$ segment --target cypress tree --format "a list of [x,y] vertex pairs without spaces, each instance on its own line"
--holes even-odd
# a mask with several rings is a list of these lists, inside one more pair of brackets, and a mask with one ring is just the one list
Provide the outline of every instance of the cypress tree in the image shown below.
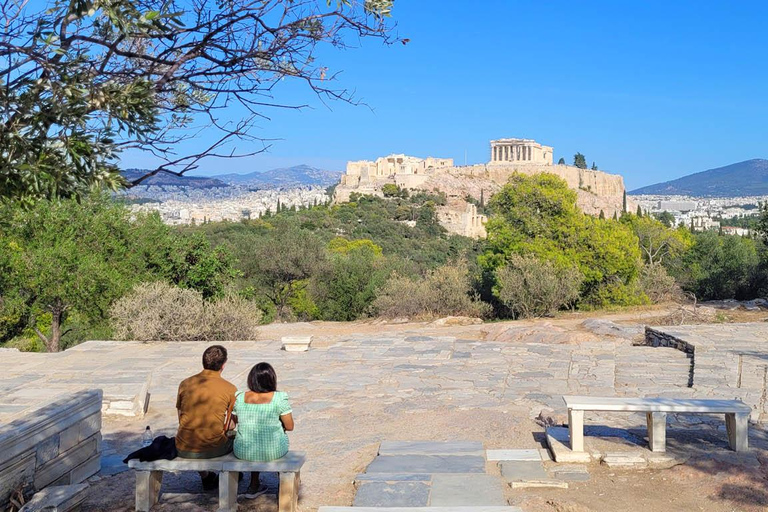
[[626,190],[624,190],[623,195],[623,210],[622,210],[625,214],[627,211],[627,197]]
[[604,220],[605,220],[605,215],[603,210],[601,208],[599,215],[599,219]]
[[637,211],[636,213],[638,217],[642,217],[643,213],[640,205],[637,206]]

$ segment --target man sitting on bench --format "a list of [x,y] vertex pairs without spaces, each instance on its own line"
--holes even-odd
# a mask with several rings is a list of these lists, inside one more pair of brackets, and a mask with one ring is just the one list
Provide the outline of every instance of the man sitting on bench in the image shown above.
[[[179,386],[176,407],[178,411],[179,427],[176,436],[176,445],[179,457],[199,459],[215,458],[232,452],[233,440],[227,437],[226,430],[235,401],[236,386],[221,377],[227,358],[227,350],[223,346],[215,345],[206,349],[202,357],[203,371],[182,381]],[[200,474],[204,490],[214,490],[218,484],[218,474],[211,472],[202,471]]]

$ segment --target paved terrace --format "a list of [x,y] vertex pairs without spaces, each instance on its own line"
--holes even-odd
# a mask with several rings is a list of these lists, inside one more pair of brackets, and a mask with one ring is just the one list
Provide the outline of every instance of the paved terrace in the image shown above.
[[[543,410],[547,414],[564,413],[561,395],[704,397],[743,398],[761,412],[764,405],[768,325],[756,324],[660,328],[650,343],[669,346],[637,346],[623,332],[573,332],[547,325],[531,328],[509,324],[494,327],[493,342],[470,338],[488,337],[487,326],[436,329],[432,334],[382,326],[377,335],[344,335],[316,340],[307,353],[286,353],[278,340],[224,343],[231,355],[223,375],[242,389],[251,365],[266,360],[276,367],[280,389],[290,393],[298,428],[291,436],[293,449],[307,450],[309,459],[303,476],[302,509],[310,510],[320,505],[350,504],[353,496],[352,477],[371,462],[382,439],[427,440],[477,439],[485,441],[486,448],[530,448],[538,446],[537,428],[532,419]],[[200,357],[207,343],[151,343],[92,341],[58,354],[31,354],[2,351],[4,374],[0,384],[0,423],[29,412],[54,396],[84,387],[102,387],[112,413],[134,414],[149,390],[147,417],[143,419],[106,415],[104,430],[107,447],[103,464],[107,472],[116,471],[118,458],[138,439],[145,424],[150,423],[156,434],[175,432],[175,396],[179,381],[200,370]],[[610,426],[643,427],[643,415],[610,415]],[[704,418],[679,416],[669,422],[701,422]],[[672,340],[688,339],[693,349]],[[123,491],[131,497],[133,479]],[[601,416],[594,414],[587,419],[597,424]],[[456,331],[467,338],[444,335]],[[719,350],[725,345],[724,359]]]

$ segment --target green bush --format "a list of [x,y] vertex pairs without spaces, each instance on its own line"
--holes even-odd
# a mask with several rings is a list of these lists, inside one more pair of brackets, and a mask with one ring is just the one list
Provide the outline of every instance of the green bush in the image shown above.
[[455,264],[450,264],[428,272],[424,278],[414,279],[398,275],[393,275],[380,290],[374,302],[374,308],[378,315],[387,318],[405,317],[412,318],[432,318],[448,316],[464,316],[485,318],[491,315],[491,305],[481,301],[473,290],[466,261]]
[[495,273],[496,283],[493,294],[518,317],[527,318],[553,314],[557,310],[576,301],[583,281],[583,276],[575,266],[561,269],[549,262],[538,259],[532,256],[524,256],[512,255],[505,266],[498,268]]

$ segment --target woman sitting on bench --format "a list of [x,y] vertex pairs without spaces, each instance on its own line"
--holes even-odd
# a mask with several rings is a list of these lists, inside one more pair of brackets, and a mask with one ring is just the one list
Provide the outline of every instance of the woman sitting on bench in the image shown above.
[[[292,412],[287,393],[276,390],[277,377],[272,365],[262,362],[255,365],[250,372],[247,380],[249,391],[237,392],[233,412],[232,421],[237,424],[237,434],[234,441],[234,455],[239,459],[251,461],[270,461],[284,457],[290,447],[286,432],[294,429]],[[259,472],[252,472],[249,487],[246,494],[246,498],[254,498],[266,491],[259,483]]]

